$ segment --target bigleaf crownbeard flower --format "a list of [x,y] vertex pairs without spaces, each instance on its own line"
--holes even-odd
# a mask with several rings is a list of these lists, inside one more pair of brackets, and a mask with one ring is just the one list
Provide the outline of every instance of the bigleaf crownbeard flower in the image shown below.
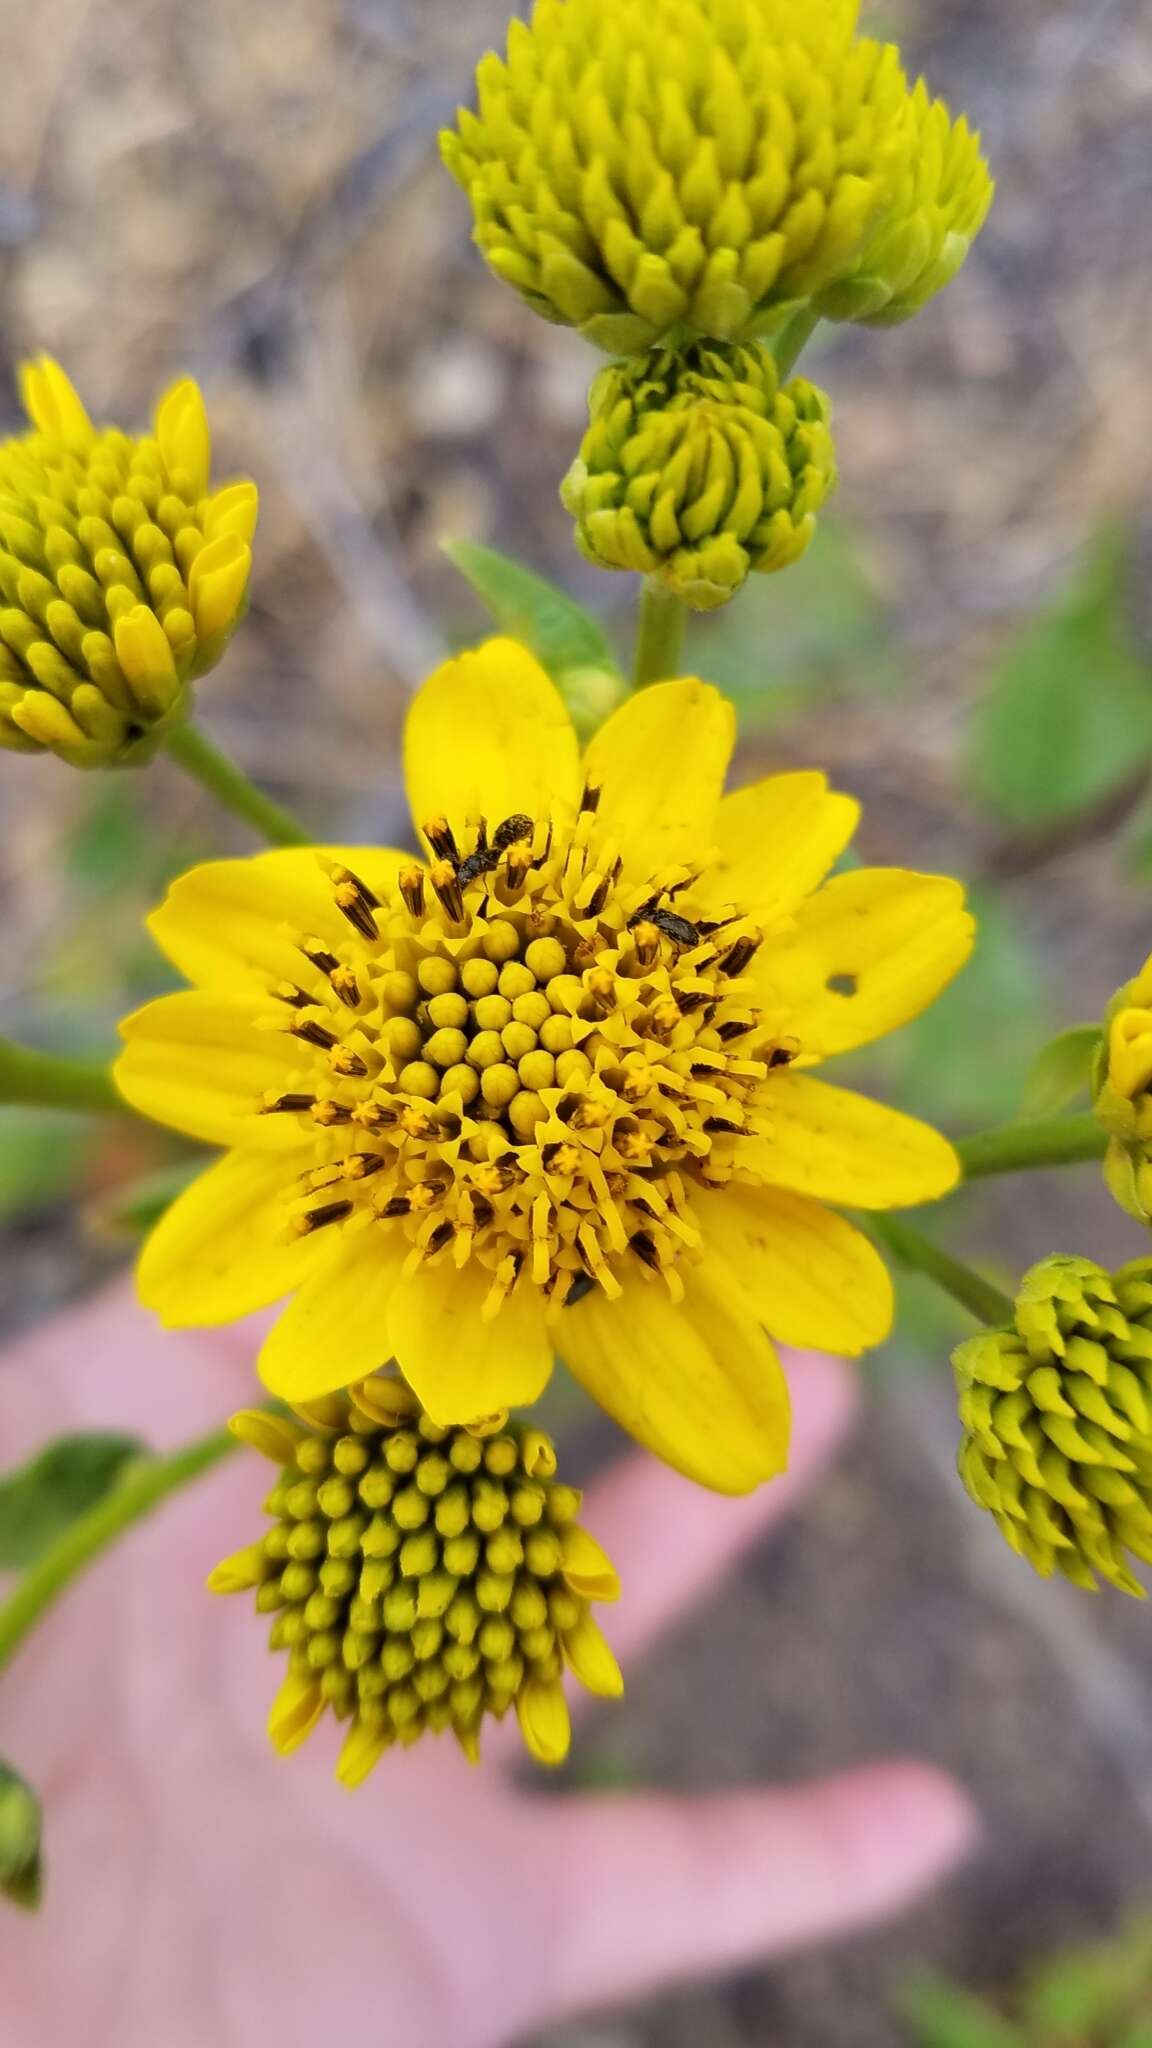
[[824,879],[853,834],[859,809],[814,772],[778,776],[723,796],[735,718],[718,691],[692,679],[656,685],[627,700],[583,754],[560,696],[536,661],[512,641],[494,641],[438,670],[413,701],[406,736],[407,787],[427,858],[392,850],[288,851],[207,865],[180,879],[150,923],[158,942],[195,988],[156,1001],[125,1023],[119,1085],[136,1108],[228,1151],[164,1216],[141,1259],[141,1297],[171,1325],[221,1323],[292,1295],[263,1349],[260,1369],[271,1390],[296,1402],[357,1381],[393,1355],[427,1412],[443,1426],[537,1399],[556,1353],[621,1425],[682,1471],[720,1491],[749,1491],[786,1462],[788,1397],[772,1338],[855,1355],[889,1330],[891,1283],[869,1241],[825,1204],[881,1209],[940,1197],[959,1177],[953,1148],[928,1126],[816,1077],[823,1060],[883,1035],[924,1009],[968,957],[974,929],[955,881],[894,870],[858,870]]

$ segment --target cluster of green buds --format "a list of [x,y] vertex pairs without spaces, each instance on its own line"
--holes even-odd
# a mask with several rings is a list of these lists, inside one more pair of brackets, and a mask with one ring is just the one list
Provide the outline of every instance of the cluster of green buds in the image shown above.
[[973,1500],[993,1514],[1006,1541],[1044,1577],[1057,1570],[1078,1585],[1094,1589],[1097,1573],[1120,1590],[1138,1596],[1144,1592],[1125,1555],[1152,1564],[1152,1258],[1136,1260],[1112,1275],[1085,1258],[1054,1255],[1032,1269],[1022,1282],[1011,1327],[985,1333],[960,1345],[953,1355],[964,1434],[959,1456],[960,1475]]
[[115,428],[96,428],[64,371],[46,357],[22,370],[22,392],[32,430],[0,447],[0,747],[23,752],[50,751],[77,768],[139,764],[189,712],[189,686],[217,663],[245,607],[258,502],[255,484],[247,480],[210,490],[211,439],[201,391],[190,379],[179,382],[158,402],[152,435],[136,439]]
[[994,188],[976,136],[920,83],[911,88],[895,47],[858,34],[856,0],[535,0],[530,21],[511,24],[505,57],[489,52],[477,71],[478,105],[441,137],[444,159],[472,202],[476,240],[492,269],[546,319],[575,327],[592,343],[628,361],[593,388],[590,433],[564,491],[582,549],[599,564],[658,576],[666,589],[701,609],[723,604],[753,568],[781,568],[802,552],[834,473],[826,400],[806,383],[780,391],[764,339],[806,333],[819,317],[888,326],[911,317],[956,275],[988,212]]
[[271,1647],[289,1654],[289,1670],[271,1711],[269,1736],[283,1754],[298,1747],[329,1711],[349,1728],[337,1769],[342,1783],[357,1785],[395,1743],[408,1747],[423,1734],[451,1730],[470,1761],[478,1761],[482,1722],[515,1711],[527,1750],[539,1764],[558,1765],[568,1753],[571,1727],[561,1678],[566,1665],[594,1693],[614,1698],[623,1690],[619,1668],[591,1613],[591,1604],[617,1598],[619,1579],[602,1549],[577,1521],[582,1495],[556,1480],[556,1454],[548,1436],[498,1415],[468,1427],[444,1428],[432,1422],[400,1379],[380,1374],[351,1391],[301,1409],[300,1420],[249,1410],[233,1418],[233,1433],[283,1468],[265,1507],[272,1524],[262,1539],[221,1563],[208,1583],[218,1593],[255,1589],[257,1610],[272,1617]]
[[592,386],[589,433],[562,489],[563,501],[576,520],[579,545],[590,560],[606,568],[637,571],[653,577],[694,609],[712,610],[737,593],[750,573],[781,570],[799,558],[812,539],[817,512],[837,480],[826,398],[812,385],[798,378],[782,390],[772,353],[761,345],[698,344],[678,354],[668,348],[606,368]]

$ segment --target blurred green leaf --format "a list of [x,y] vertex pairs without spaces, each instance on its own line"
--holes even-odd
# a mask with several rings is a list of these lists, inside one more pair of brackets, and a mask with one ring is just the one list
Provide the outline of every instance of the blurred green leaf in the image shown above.
[[613,675],[618,673],[613,649],[600,622],[566,592],[499,552],[473,543],[451,541],[443,543],[443,552],[463,576],[502,629],[528,646],[554,678],[573,670],[601,670]]
[[178,1161],[139,1178],[113,1191],[103,1194],[88,1207],[88,1219],[97,1231],[119,1237],[139,1238],[148,1233],[177,1198],[205,1168],[206,1158]]
[[69,1113],[19,1107],[0,1107],[0,1224],[31,1217],[49,1209],[71,1192],[82,1172],[93,1143],[91,1128]]
[[998,2016],[993,2009],[959,1986],[939,1978],[925,1976],[914,1980],[902,1989],[900,2002],[920,2048],[1029,2048],[1025,2036]]
[[861,696],[892,688],[900,676],[890,646],[888,606],[867,569],[863,553],[850,529],[837,520],[823,519],[809,552],[784,575],[751,577],[736,602],[690,624],[688,669],[705,675],[734,700],[745,732],[775,727],[810,702],[840,692]]
[[0,1570],[21,1570],[30,1566],[77,1517],[91,1509],[116,1483],[126,1465],[146,1452],[145,1444],[133,1437],[113,1431],[65,1435],[46,1446],[34,1459],[0,1477]]
[[1116,2038],[1115,2048],[1152,2048],[1152,2018],[1136,2020],[1122,2029]]
[[1072,1027],[1051,1040],[1038,1053],[1027,1076],[1021,1100],[1021,1113],[1027,1117],[1039,1117],[1057,1113],[1088,1092],[1096,1053],[1101,1041],[1101,1029],[1098,1023]]
[[23,1778],[0,1757],[0,1894],[26,1911],[35,1911],[40,1904],[43,1879],[42,1844],[42,1810],[38,1796]]
[[1085,812],[1152,760],[1152,667],[1136,653],[1125,619],[1126,548],[1121,537],[1111,530],[1100,538],[1065,596],[1026,627],[997,670],[974,720],[969,777],[975,798],[995,816],[1014,828],[1049,828]]

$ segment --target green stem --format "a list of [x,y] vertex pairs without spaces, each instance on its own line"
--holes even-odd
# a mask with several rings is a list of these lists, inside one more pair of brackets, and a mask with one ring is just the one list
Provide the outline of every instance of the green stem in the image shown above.
[[60,1057],[0,1039],[0,1104],[17,1104],[95,1113],[124,1112],[127,1107],[117,1090],[108,1063]]
[[681,673],[683,646],[688,611],[683,602],[654,579],[645,582],[641,599],[634,668],[634,684],[637,689],[658,681],[675,679]]
[[211,792],[224,807],[246,822],[266,841],[275,846],[301,846],[315,844],[314,840],[291,814],[258,788],[239,767],[217,748],[197,726],[184,724],[175,728],[165,742],[167,752],[189,774]]
[[1011,1124],[961,1140],[956,1147],[963,1166],[966,1181],[1001,1174],[1050,1168],[1102,1159],[1107,1149],[1108,1136],[1092,1113],[1032,1120]]
[[205,1436],[164,1457],[150,1457],[129,1468],[115,1486],[97,1505],[71,1523],[26,1573],[0,1611],[0,1673],[28,1635],[64,1591],[104,1551],[169,1496],[203,1474],[237,1448],[237,1442],[225,1429]]
[[789,377],[803,351],[819,323],[820,316],[806,306],[795,315],[779,334],[771,347],[781,383]]
[[980,1321],[994,1327],[1012,1323],[1015,1308],[1010,1298],[972,1269],[954,1258],[905,1221],[889,1216],[873,1216],[868,1220],[872,1233],[900,1264],[927,1277]]

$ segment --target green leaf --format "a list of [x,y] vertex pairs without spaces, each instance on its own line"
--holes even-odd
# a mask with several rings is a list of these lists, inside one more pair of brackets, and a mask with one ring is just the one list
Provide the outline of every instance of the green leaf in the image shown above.
[[0,1757],[0,1894],[26,1911],[35,1911],[40,1904],[43,1878],[42,1843],[42,1811],[39,1799],[27,1782]]
[[21,1570],[29,1567],[76,1518],[91,1509],[115,1485],[126,1465],[146,1453],[146,1446],[134,1437],[112,1431],[65,1435],[48,1444],[31,1462],[0,1476],[0,1570]]
[[621,698],[621,676],[610,642],[599,621],[563,590],[495,550],[471,543],[451,541],[443,543],[443,552],[464,577],[501,629],[527,646],[557,682],[578,725],[593,730]]
[[974,722],[969,777],[975,798],[1006,825],[1025,830],[1046,830],[1082,814],[1152,762],[1152,668],[1135,651],[1125,620],[1125,549],[1114,532],[1100,538],[1069,593],[1025,628],[996,671]]
[[915,1979],[901,1990],[900,2003],[921,2048],[1027,2048],[1025,2037],[996,2014],[994,2010],[959,1986],[940,1978],[925,1975]]
[[1101,1029],[1098,1023],[1072,1027],[1052,1039],[1038,1054],[1026,1079],[1021,1102],[1021,1114],[1027,1117],[1047,1116],[1063,1110],[1089,1090],[1094,1060],[1101,1041]]
[[0,1110],[0,1224],[41,1214],[71,1193],[81,1176],[93,1145],[92,1130],[72,1113],[4,1105]]

